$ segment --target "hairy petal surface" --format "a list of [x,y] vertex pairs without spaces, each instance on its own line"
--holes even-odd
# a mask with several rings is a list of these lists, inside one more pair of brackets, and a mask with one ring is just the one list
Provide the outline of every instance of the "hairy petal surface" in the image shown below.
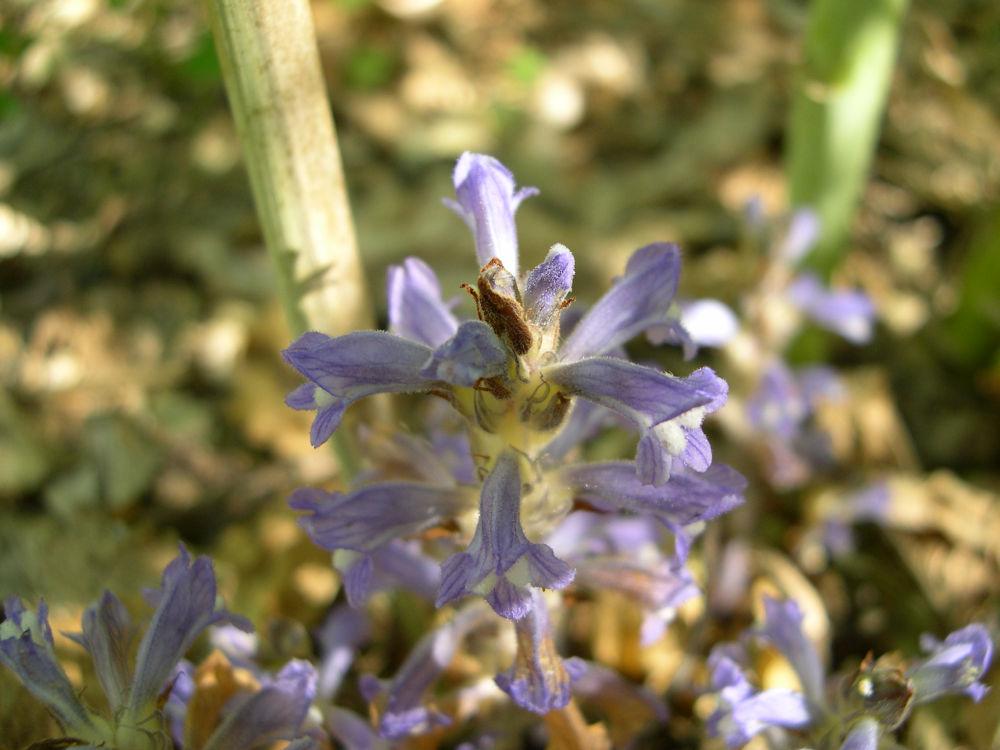
[[334,338],[314,332],[304,334],[282,353],[286,361],[310,381],[289,394],[285,403],[296,410],[317,410],[311,433],[312,445],[317,446],[326,441],[338,427],[347,407],[358,400],[379,393],[403,393],[422,392],[449,385],[470,386],[478,379],[500,373],[506,360],[501,360],[502,346],[486,325],[476,321],[467,321],[458,328],[453,336],[436,349],[383,331],[361,331]]
[[524,188],[517,190],[513,174],[497,159],[486,155],[466,152],[458,159],[453,175],[453,180],[458,202],[446,201],[447,205],[462,217],[473,232],[479,265],[484,267],[493,257],[498,258],[506,269],[516,276],[518,272],[518,246],[514,214],[522,201],[538,192],[536,188]]
[[625,272],[573,328],[560,350],[560,358],[566,362],[607,354],[649,328],[669,322],[669,310],[677,289],[681,264],[679,247],[668,243],[655,243],[637,250],[628,261]]
[[412,482],[381,482],[362,487],[349,493],[328,493],[315,488],[300,488],[292,494],[288,504],[294,509],[308,512],[298,520],[315,544],[329,550],[346,549],[369,553],[383,546],[393,539],[417,533],[455,515],[468,507],[470,500],[468,491],[458,487],[441,486]]
[[442,381],[456,385],[471,387],[480,379],[501,375],[506,371],[508,353],[504,346],[490,327],[481,321],[471,320],[462,323],[453,336],[436,349],[419,373],[428,379]]
[[428,346],[381,331],[364,331],[333,338],[314,332],[304,334],[282,353],[286,361],[310,381],[291,393],[285,402],[292,408],[317,411],[311,434],[312,445],[318,446],[327,440],[337,428],[347,407],[360,399],[382,392],[417,392],[429,389],[431,381],[420,372],[434,351]]
[[571,289],[575,270],[575,260],[569,249],[560,244],[556,244],[549,251],[544,261],[533,269],[528,275],[524,283],[523,306],[528,317],[534,325],[544,329],[549,327],[562,308]]

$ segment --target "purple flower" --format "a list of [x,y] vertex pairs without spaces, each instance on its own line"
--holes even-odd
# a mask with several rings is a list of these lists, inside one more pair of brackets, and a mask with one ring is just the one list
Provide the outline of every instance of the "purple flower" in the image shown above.
[[408,583],[419,592],[424,581],[431,585],[437,583],[436,566],[427,567],[422,556],[397,543],[398,537],[413,536],[458,515],[474,504],[469,490],[456,486],[442,486],[413,482],[378,482],[347,493],[327,493],[316,488],[302,488],[295,491],[289,501],[290,507],[308,514],[299,518],[299,523],[317,545],[335,552],[334,562],[343,571],[346,593],[352,606],[361,606],[379,583],[392,585],[396,579]]
[[824,671],[817,651],[802,630],[803,615],[797,603],[793,599],[780,600],[764,597],[765,623],[755,631],[758,636],[767,641],[781,652],[796,672],[804,693],[814,705],[820,707],[825,705],[824,690]]
[[451,556],[442,564],[442,582],[436,605],[442,606],[463,596],[476,593],[484,596],[497,613],[515,621],[526,615],[530,607],[531,595],[528,586],[561,589],[573,581],[574,571],[555,556],[549,546],[530,542],[525,535],[520,523],[521,481],[517,455],[508,451],[501,454],[482,488],[479,519],[474,536],[466,551]]
[[403,264],[390,266],[387,272],[387,284],[389,331],[395,335],[436,348],[453,336],[460,324],[442,299],[440,284],[432,268],[420,259],[411,257],[404,260]]
[[550,628],[547,608],[543,597],[537,590],[531,592],[530,606],[525,616],[515,622],[517,641],[517,653],[513,666],[496,676],[496,683],[520,707],[538,714],[565,707],[570,699],[570,683],[574,672],[578,670],[577,659],[564,663],[557,653]]
[[752,686],[729,648],[723,646],[715,649],[708,659],[712,675],[712,688],[718,695],[719,705],[708,720],[709,735],[722,737],[729,748],[737,748],[768,727],[780,727],[798,729],[808,726],[812,721],[807,702],[801,694],[795,691],[784,689],[757,690]]
[[155,702],[176,665],[204,629],[216,623],[228,622],[249,631],[252,626],[243,618],[216,608],[216,581],[211,561],[205,556],[192,560],[185,547],[181,545],[179,554],[164,570],[160,589],[147,591],[146,599],[157,608],[139,646],[134,676],[129,694],[128,707],[133,716],[143,715]]
[[849,290],[829,291],[814,274],[804,273],[795,279],[787,290],[789,300],[819,325],[856,344],[866,344],[872,337],[876,309],[868,297],[864,292]]
[[378,733],[381,738],[397,740],[407,736],[424,733],[436,727],[450,724],[451,719],[433,707],[424,703],[424,695],[450,664],[462,640],[485,621],[484,614],[489,611],[480,605],[462,610],[449,622],[426,634],[412,650],[393,679],[387,683],[370,676],[362,677],[361,691],[369,702],[384,696],[385,702],[378,724]]
[[561,347],[560,356],[563,361],[572,361],[606,354],[651,328],[668,323],[670,307],[676,292],[680,273],[680,250],[674,244],[658,243],[645,246],[634,253],[629,260],[624,273],[575,326]]
[[556,335],[550,345],[553,349],[558,343],[558,315],[565,305],[570,292],[575,271],[575,260],[571,252],[563,245],[556,244],[549,251],[544,261],[532,270],[525,279],[523,307],[529,320],[540,329],[550,329],[555,324]]
[[371,623],[365,614],[348,606],[338,605],[332,609],[317,636],[322,659],[319,666],[317,682],[317,695],[324,701],[330,701],[336,694],[346,673],[354,659],[356,651],[362,644],[370,638]]
[[661,636],[667,624],[672,621],[680,605],[697,594],[698,589],[691,574],[684,566],[687,542],[677,539],[675,555],[668,555],[663,552],[663,527],[649,517],[610,516],[577,511],[571,515],[547,538],[556,553],[571,562],[577,570],[575,585],[584,588],[613,590],[636,602],[645,611],[641,635],[641,645],[649,645]]
[[825,512],[822,524],[822,542],[832,555],[839,556],[846,554],[854,549],[854,540],[851,525],[865,521],[883,523],[888,520],[891,507],[891,489],[885,481],[878,481],[835,502]]
[[989,670],[993,653],[993,640],[988,630],[982,624],[972,624],[949,634],[943,642],[926,633],[921,639],[921,648],[931,656],[910,669],[908,675],[914,687],[916,703],[923,703],[932,701],[944,695],[957,693],[967,695],[978,703],[989,690],[979,679]]
[[42,701],[67,733],[82,739],[97,739],[101,737],[99,725],[89,710],[78,699],[76,690],[71,684],[55,656],[52,632],[48,622],[48,609],[44,601],[40,601],[37,613],[26,609],[20,599],[12,596],[4,600],[5,619],[0,625],[0,661],[16,675],[29,692]]
[[699,473],[686,470],[676,471],[667,483],[659,486],[644,484],[637,478],[633,463],[624,461],[605,462],[571,465],[559,470],[560,480],[573,489],[574,497],[600,510],[611,511],[623,510],[649,515],[659,520],[672,530],[695,523],[714,519],[743,503],[746,480],[740,473],[725,465],[716,464]]
[[316,694],[316,671],[312,665],[302,660],[292,660],[274,677],[265,676],[261,680],[261,689],[249,695],[237,695],[227,703],[225,717],[212,734],[203,750],[244,750],[268,746],[278,740],[291,740],[297,737],[310,706]]
[[701,368],[685,378],[677,378],[650,368],[613,358],[593,358],[550,367],[545,370],[545,377],[571,394],[580,396],[616,412],[634,424],[641,434],[636,457],[637,474],[644,483],[659,485],[666,483],[675,459],[697,471],[704,471],[710,465],[712,458],[711,448],[701,426],[704,417],[718,409],[725,403],[728,391],[727,385],[708,368]]
[[369,554],[402,536],[412,536],[459,514],[474,504],[467,488],[412,482],[378,482],[347,493],[328,493],[316,488],[300,488],[292,494],[288,504],[294,509],[308,512],[298,520],[315,544],[329,550],[347,549]]
[[120,600],[111,591],[105,591],[100,600],[86,609],[82,621],[83,631],[79,634],[71,634],[70,637],[84,647],[90,654],[96,674],[113,713],[125,704],[131,679],[129,658],[136,631],[127,610]]
[[733,310],[720,301],[712,299],[701,299],[690,301],[681,301],[678,306],[677,317],[673,322],[647,330],[647,338],[654,344],[670,343],[682,347],[685,360],[693,359],[700,347],[722,347],[735,337],[739,329],[739,322]]
[[340,742],[342,746],[350,750],[389,750],[390,744],[382,739],[367,721],[350,711],[336,706],[331,706],[326,709],[326,726],[332,737]]
[[814,246],[819,237],[820,229],[820,223],[818,215],[810,209],[800,209],[793,214],[789,222],[787,231],[778,249],[778,259],[784,263],[791,265],[798,263]]
[[880,731],[879,722],[871,717],[866,717],[857,722],[852,728],[839,750],[877,750]]
[[504,368],[507,356],[499,341],[480,321],[465,321],[452,336],[435,350],[425,344],[377,331],[356,332],[335,338],[311,331],[298,338],[284,353],[285,359],[310,381],[289,394],[285,402],[294,409],[318,411],[312,426],[311,441],[315,447],[326,441],[339,425],[346,408],[357,400],[379,393],[427,392],[438,389],[448,390],[449,385],[471,386],[480,378],[499,374]]
[[477,256],[480,266],[485,266],[493,258],[499,259],[507,270],[515,276],[518,272],[518,245],[514,215],[521,201],[538,193],[537,188],[523,188],[516,190],[513,174],[494,157],[467,152],[458,159],[453,176],[454,185],[458,202],[447,200],[446,204],[462,217],[474,234]]
[[[127,744],[131,736],[155,736],[161,727],[159,701],[174,678],[182,682],[173,695],[181,697],[186,686],[181,659],[201,632],[215,623],[228,622],[249,630],[248,622],[216,607],[216,584],[211,562],[203,556],[193,560],[181,544],[179,555],[165,568],[160,589],[147,592],[147,597],[157,609],[140,643],[133,670],[130,664],[131,647],[136,631],[122,603],[108,591],[84,612],[82,633],[69,636],[88,650],[113,715],[111,721],[95,714],[80,701],[54,656],[52,635],[43,601],[37,613],[27,611],[15,596],[5,601],[5,621],[0,624],[0,660],[19,676],[25,687],[48,706],[67,733],[98,745]],[[178,726],[177,710],[179,698],[175,697],[166,715],[174,732]]]

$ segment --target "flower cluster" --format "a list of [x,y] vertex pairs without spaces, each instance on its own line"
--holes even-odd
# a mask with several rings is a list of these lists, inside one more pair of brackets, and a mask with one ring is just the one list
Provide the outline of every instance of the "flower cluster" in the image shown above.
[[[447,202],[471,228],[480,267],[477,279],[464,287],[475,301],[476,319],[458,320],[430,266],[412,257],[388,272],[389,331],[363,331],[335,338],[307,332],[284,352],[286,360],[308,380],[286,399],[293,408],[315,410],[311,442],[319,446],[339,427],[350,404],[377,393],[427,393],[446,401],[462,418],[465,436],[434,429],[425,442],[400,435],[393,451],[409,468],[404,477],[369,473],[344,493],[305,488],[292,495],[291,506],[305,513],[299,520],[315,543],[333,552],[351,604],[361,604],[376,586],[401,585],[432,596],[439,607],[481,596],[499,616],[514,622],[518,646],[514,665],[496,676],[496,683],[521,707],[541,714],[566,705],[579,664],[558,657],[547,609],[560,603],[543,591],[609,586],[626,592],[648,612],[644,634],[654,638],[679,604],[697,590],[684,565],[692,539],[703,524],[741,503],[745,480],[734,469],[714,463],[702,421],[726,402],[728,385],[707,367],[681,377],[629,361],[623,346],[636,336],[691,347],[694,341],[674,300],[682,261],[676,245],[655,243],[636,250],[609,291],[581,315],[569,309],[575,257],[563,245],[553,245],[540,266],[521,272],[514,211],[534,189],[517,189],[511,172],[490,156],[465,153],[453,171],[457,201]],[[369,682],[367,693],[380,712],[379,733],[389,739],[423,731],[448,717],[418,703],[461,637],[482,617],[462,608],[447,627],[416,647],[423,656],[384,687]],[[609,425],[630,427],[638,436],[634,460],[585,463],[566,462],[581,443]],[[674,536],[674,553],[664,554],[664,533]]]
[[802,629],[803,614],[794,600],[764,600],[765,618],[763,625],[749,632],[745,641],[759,640],[780,652],[794,670],[800,686],[798,690],[784,688],[756,689],[748,675],[746,642],[717,645],[709,659],[712,689],[717,698],[717,707],[709,720],[709,733],[723,738],[729,748],[741,747],[756,735],[768,729],[788,729],[811,733],[813,747],[826,747],[844,750],[877,750],[879,739],[902,725],[914,707],[950,694],[964,694],[979,702],[988,690],[981,680],[989,668],[993,652],[993,640],[984,625],[973,624],[951,633],[943,642],[926,635],[921,643],[928,656],[907,665],[892,654],[875,660],[869,656],[849,679],[838,684],[827,679],[819,654]]
[[766,476],[778,488],[798,487],[832,461],[828,437],[813,424],[819,405],[844,399],[846,391],[836,371],[826,365],[794,367],[786,361],[789,347],[808,321],[857,345],[868,343],[873,335],[876,309],[866,294],[858,290],[829,288],[813,273],[795,269],[816,243],[819,229],[817,216],[806,208],[792,215],[785,233],[774,241],[768,236],[770,228],[756,205],[749,212],[754,247],[760,246],[764,256],[758,271],[740,298],[740,318],[720,301],[704,300],[681,305],[681,323],[689,332],[685,351],[694,352],[698,345],[723,347],[739,382],[745,385],[737,396],[744,404],[744,427],[735,433],[762,455]]
[[[252,626],[243,618],[218,608],[215,574],[208,557],[192,559],[183,545],[178,556],[164,570],[160,588],[146,592],[146,598],[156,609],[137,646],[133,649],[139,633],[123,603],[109,590],[83,613],[82,632],[69,636],[87,650],[110,711],[101,714],[85,704],[55,657],[53,636],[44,601],[32,612],[15,596],[4,601],[4,619],[0,626],[0,662],[10,669],[36,698],[43,702],[62,727],[70,744],[140,750],[167,747],[171,736],[185,750],[244,750],[265,747],[279,739],[294,740],[299,732],[316,692],[316,673],[310,663],[293,660],[274,676],[261,675],[255,680],[236,682],[226,660],[210,660],[196,671],[182,659],[203,630],[222,623],[248,633]],[[314,745],[306,736],[288,746],[306,750]],[[203,672],[211,672],[210,679],[200,679]]]

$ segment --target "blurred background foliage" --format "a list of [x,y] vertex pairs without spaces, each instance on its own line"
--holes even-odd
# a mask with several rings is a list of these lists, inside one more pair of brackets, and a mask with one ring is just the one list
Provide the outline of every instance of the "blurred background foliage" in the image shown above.
[[[275,294],[209,32],[197,0],[1,0],[0,13],[0,592],[47,597],[66,624],[105,586],[124,594],[153,579],[179,537],[213,554],[232,606],[270,624],[277,650],[295,652],[300,627],[317,623],[340,585],[325,556],[305,542],[283,502],[291,487],[336,476],[334,456],[308,447],[308,418],[285,408],[282,397],[295,380],[278,357],[289,338]],[[314,0],[313,11],[368,279],[384,325],[384,267],[410,254],[426,258],[456,294],[475,264],[466,228],[442,205],[455,155],[468,149],[494,153],[541,193],[518,213],[524,266],[536,264],[557,240],[578,256],[577,297],[592,300],[639,244],[674,239],[686,250],[682,293],[735,301],[744,287],[745,205],[756,196],[772,217],[789,208],[782,159],[809,8],[803,0],[631,0],[615,3],[524,0]],[[797,557],[837,623],[842,653],[855,653],[857,638],[882,649],[913,645],[920,630],[958,624],[996,609],[1000,471],[1000,4],[987,0],[913,0],[902,25],[899,55],[874,161],[834,280],[866,289],[882,319],[876,343],[865,348],[801,341],[795,356],[807,361],[816,350],[851,373],[849,413],[828,415],[845,460],[818,494],[887,471],[911,489],[896,530],[864,529],[859,552],[830,567],[808,556],[800,545],[817,493],[772,493],[755,476],[752,456],[723,452],[750,477],[756,508],[752,541]],[[374,672],[398,658],[432,615],[423,604],[384,599],[380,643],[361,663]],[[653,661],[614,641],[589,646],[604,661],[660,688],[674,672],[668,642]],[[673,735],[698,736],[689,705],[680,707]],[[0,676],[0,716],[20,699],[5,673]]]

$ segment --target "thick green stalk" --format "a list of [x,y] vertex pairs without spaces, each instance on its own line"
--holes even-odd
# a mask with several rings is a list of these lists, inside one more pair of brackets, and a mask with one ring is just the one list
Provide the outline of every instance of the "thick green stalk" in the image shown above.
[[[355,237],[337,141],[321,70],[308,0],[205,0],[264,238],[276,270],[277,284],[292,331],[318,330],[333,335],[372,326],[372,316]],[[343,471],[353,474],[353,455],[342,439],[337,445]]]
[[887,98],[903,20],[908,0],[813,0],[804,42],[804,66],[794,97],[786,149],[786,168],[790,186],[790,198],[793,208],[810,207],[817,211],[822,225],[818,245],[804,262],[827,274],[837,262],[849,238],[852,220],[868,175]]

